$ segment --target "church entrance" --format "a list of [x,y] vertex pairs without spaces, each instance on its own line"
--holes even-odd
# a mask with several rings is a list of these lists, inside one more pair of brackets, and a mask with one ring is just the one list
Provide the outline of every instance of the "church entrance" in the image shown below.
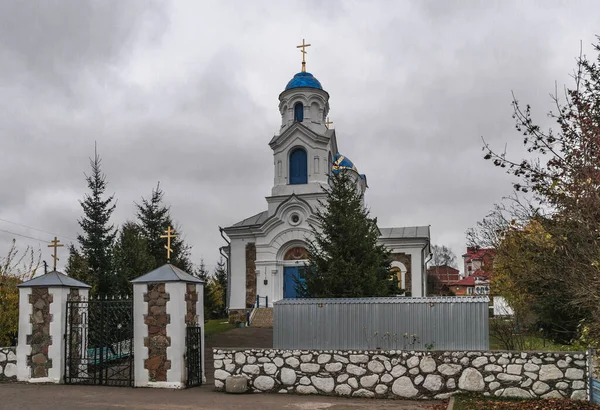
[[303,281],[303,273],[305,269],[304,265],[308,257],[308,253],[305,247],[301,246],[295,246],[294,248],[288,249],[283,258],[284,268],[283,298],[296,298],[300,296],[297,291],[296,286],[298,280]]
[[284,298],[297,298],[298,294],[296,289],[297,281],[298,280],[302,281],[301,273],[304,271],[304,267],[292,266],[284,267]]

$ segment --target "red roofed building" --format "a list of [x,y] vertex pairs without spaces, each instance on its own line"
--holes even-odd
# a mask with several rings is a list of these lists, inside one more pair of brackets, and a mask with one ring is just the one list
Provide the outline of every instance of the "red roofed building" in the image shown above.
[[463,254],[465,274],[465,278],[454,282],[449,285],[449,290],[458,296],[483,295],[489,295],[490,291],[490,280],[492,273],[493,259],[495,255],[495,249],[491,248],[479,248],[467,247],[467,253]]
[[459,270],[447,265],[443,265],[441,266],[435,266],[429,267],[427,271],[428,289],[428,295],[437,296],[449,294],[449,285],[461,279]]
[[[467,252],[462,256],[464,260],[464,273],[465,277],[469,276],[479,269],[483,269],[483,267],[487,265],[490,269],[495,255],[495,249],[491,248],[480,248],[468,247]],[[484,269],[487,271],[489,269]]]

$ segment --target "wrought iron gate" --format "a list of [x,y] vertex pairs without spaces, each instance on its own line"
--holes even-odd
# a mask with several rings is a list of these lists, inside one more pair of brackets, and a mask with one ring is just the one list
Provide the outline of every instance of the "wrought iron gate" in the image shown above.
[[202,337],[202,327],[190,326],[186,328],[186,346],[187,376],[186,387],[191,387],[200,386],[202,383]]
[[67,309],[65,342],[65,370],[64,381],[68,384],[85,384],[119,386],[133,386],[133,300],[101,300],[67,301]]

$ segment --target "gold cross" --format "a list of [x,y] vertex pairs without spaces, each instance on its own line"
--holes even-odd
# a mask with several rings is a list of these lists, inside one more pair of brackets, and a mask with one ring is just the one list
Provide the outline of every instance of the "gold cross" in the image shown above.
[[328,126],[334,123],[330,121],[329,118],[328,116],[325,124],[328,129],[331,128]]
[[171,227],[170,225],[167,230],[165,230],[166,235],[162,235],[159,237],[163,238],[167,238],[167,243],[168,244],[163,247],[167,250],[167,260],[169,263],[170,259],[170,255],[173,251],[171,248],[171,238],[174,238],[178,236],[174,234],[175,232]]
[[298,45],[297,48],[301,48],[302,58],[302,72],[306,72],[306,67],[305,69],[306,64],[305,59],[305,54],[307,53],[306,48],[307,47],[311,46],[311,44],[305,44],[305,40],[303,38],[303,42],[302,45]]
[[64,245],[60,243],[56,236],[55,236],[51,243],[48,247],[54,248],[53,254],[52,256],[54,260],[53,269],[55,272],[56,270],[56,266],[59,259],[57,256],[57,248],[59,247],[63,247]]

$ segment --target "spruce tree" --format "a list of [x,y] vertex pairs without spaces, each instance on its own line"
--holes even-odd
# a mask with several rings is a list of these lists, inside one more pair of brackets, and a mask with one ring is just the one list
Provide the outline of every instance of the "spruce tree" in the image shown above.
[[[115,208],[114,195],[104,197],[107,183],[105,175],[101,172],[101,159],[95,148],[94,159],[90,158],[90,164],[92,171],[90,175],[85,175],[90,193],[85,195],[84,200],[80,202],[84,212],[84,216],[78,222],[84,233],[78,235],[78,241],[81,248],[80,255],[73,246],[69,260],[74,262],[81,257],[85,259],[85,264],[82,260],[77,261],[80,268],[77,277],[92,286],[91,294],[101,296],[111,295],[115,277],[113,267],[112,254],[116,232],[114,225],[110,224],[110,218]],[[77,271],[73,265],[69,264],[69,271]],[[87,271],[80,270],[83,265],[87,265]]]
[[227,267],[223,258],[224,257],[220,257],[215,268],[215,280],[219,285],[222,290],[221,298],[222,298],[223,313],[223,317],[225,317],[225,310],[227,307]]
[[158,183],[156,189],[153,189],[150,199],[142,198],[141,204],[136,204],[137,212],[137,216],[143,237],[146,239],[149,253],[155,260],[154,268],[167,263],[167,254],[164,247],[166,243],[162,237],[169,226],[175,229],[177,236],[171,240],[171,248],[173,251],[171,254],[170,263],[189,273],[194,273],[194,268],[190,259],[191,249],[184,241],[182,231],[179,227],[174,226],[170,213],[169,207],[165,206],[163,202],[164,193],[160,188]]
[[375,218],[371,218],[363,203],[363,195],[357,188],[355,180],[358,176],[352,170],[341,170],[331,175],[330,186],[325,188],[326,200],[321,202],[315,214],[317,223],[311,226],[313,239],[309,241],[309,258],[307,266],[296,285],[298,293],[303,297],[331,297],[335,298],[348,297],[367,297],[386,296],[398,292],[397,281],[390,272],[391,261],[387,250],[376,242],[380,234]]
[[206,269],[206,268],[203,257],[202,259],[201,257],[200,262],[200,263],[197,269],[195,270],[194,275],[195,276],[207,283],[209,279],[209,273]]
[[132,294],[132,288],[130,281],[151,271],[154,267],[155,261],[149,253],[146,239],[143,237],[141,228],[135,223],[131,221],[127,221],[122,226],[120,232],[115,248],[114,256],[116,275],[117,276],[115,293],[123,296]]

